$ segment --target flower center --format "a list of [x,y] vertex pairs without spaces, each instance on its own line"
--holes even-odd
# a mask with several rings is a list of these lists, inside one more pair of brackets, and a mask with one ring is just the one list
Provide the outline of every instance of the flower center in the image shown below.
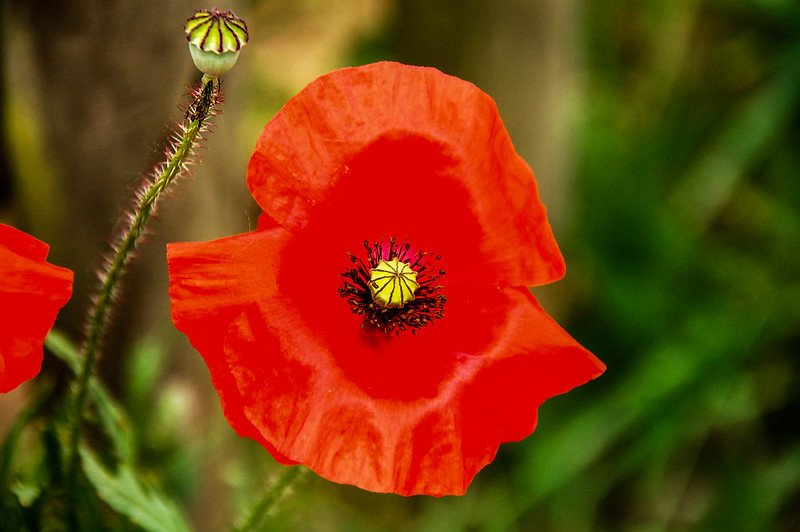
[[377,266],[370,270],[370,281],[369,285],[373,301],[383,308],[400,308],[414,299],[414,294],[419,287],[417,280],[417,273],[411,269],[408,263],[399,261],[396,256],[389,261],[380,260]]
[[445,275],[445,271],[436,267],[437,262],[442,258],[423,251],[411,252],[411,245],[407,242],[398,245],[393,236],[386,241],[370,243],[365,241],[366,258],[362,258],[349,254],[353,267],[342,273],[343,283],[337,292],[350,304],[353,314],[363,317],[362,328],[378,330],[386,334],[399,334],[407,329],[416,334],[418,329],[443,317],[443,309],[446,298],[441,292],[445,286],[436,282]]

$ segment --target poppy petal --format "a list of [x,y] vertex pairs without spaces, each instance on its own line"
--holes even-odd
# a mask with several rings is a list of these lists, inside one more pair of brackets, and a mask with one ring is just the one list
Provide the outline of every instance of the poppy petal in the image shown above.
[[0,224],[0,243],[8,250],[22,257],[34,261],[41,262],[45,260],[49,251],[49,246],[45,243],[28,234],[13,227],[4,224]]
[[481,377],[465,390],[462,402],[464,444],[466,455],[477,454],[479,449],[496,449],[495,441],[518,441],[530,435],[536,425],[536,408],[548,398],[564,393],[601,375],[606,365],[579,344],[544,311],[527,289],[512,289],[505,292],[513,302],[508,314],[508,322],[504,337],[498,340],[489,356],[493,362],[484,366]]
[[8,392],[39,373],[43,356],[43,341],[53,324],[58,312],[71,296],[73,276],[71,271],[45,262],[49,247],[45,243],[10,226],[0,224],[0,392]]
[[[551,282],[563,276],[565,267],[540,200],[533,172],[516,153],[493,100],[474,85],[432,69],[385,62],[362,67],[338,70],[315,81],[285,105],[262,133],[248,167],[248,185],[257,202],[275,220],[293,232],[319,218],[338,208],[343,215],[361,213],[364,219],[371,219],[362,210],[371,206],[385,217],[427,220],[420,213],[446,214],[466,206],[483,234],[471,244],[478,247],[475,260],[483,260],[492,271],[497,283],[508,286],[535,285]],[[347,190],[360,192],[348,202],[340,189],[345,181]],[[457,189],[455,196],[442,195],[442,189]],[[437,183],[427,184],[428,177],[436,177]],[[387,160],[385,154],[394,152],[394,157]],[[388,185],[389,193],[381,193]]]
[[[428,395],[411,400],[387,396],[385,386],[367,387],[339,359],[340,344],[332,348],[318,333],[318,323],[308,323],[285,297],[272,297],[246,309],[229,329],[224,348],[234,382],[238,385],[245,415],[280,454],[309,466],[324,478],[380,492],[439,495],[463,493],[476,473],[492,460],[501,442],[519,440],[534,431],[537,407],[550,396],[563,393],[601,374],[604,366],[577,343],[544,313],[526,289],[498,290],[493,298],[485,299],[477,314],[499,316],[492,340],[479,351],[439,353],[440,362],[447,359],[447,371],[439,376],[438,385]],[[418,376],[425,363],[408,350],[406,360],[396,358],[403,353],[377,353],[363,342],[351,345],[353,358],[361,358],[380,385],[394,379],[413,389],[415,384],[407,380],[411,371],[398,371],[406,362]],[[456,322],[455,329],[470,325]]]
[[[242,435],[255,439],[270,448],[270,444],[264,440],[243,415],[238,405],[242,399],[227,367],[223,351],[223,343],[227,328],[243,310],[262,297],[268,297],[275,294],[274,270],[279,262],[277,254],[289,236],[285,230],[275,227],[271,230],[257,231],[204,243],[180,243],[167,245],[167,258],[170,280],[170,296],[172,303],[172,318],[176,327],[186,334],[192,344],[204,357],[227,418],[236,431]],[[293,463],[273,450],[269,449],[282,463]]]

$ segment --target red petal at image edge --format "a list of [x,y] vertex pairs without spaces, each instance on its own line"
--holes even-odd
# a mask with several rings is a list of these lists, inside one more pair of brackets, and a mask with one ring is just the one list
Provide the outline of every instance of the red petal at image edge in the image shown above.
[[7,392],[37,375],[40,369],[43,355],[42,348],[44,339],[52,327],[58,312],[71,297],[73,275],[71,271],[45,262],[49,247],[43,242],[10,226],[0,224],[0,392]]
[[45,243],[28,234],[13,227],[0,223],[0,244],[20,256],[38,262],[44,262],[49,252],[49,246]]

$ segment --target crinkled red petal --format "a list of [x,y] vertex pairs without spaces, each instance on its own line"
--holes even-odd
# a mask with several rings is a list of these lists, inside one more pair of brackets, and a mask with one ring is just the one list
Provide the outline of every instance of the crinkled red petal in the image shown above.
[[362,330],[358,319],[335,291],[340,264],[322,259],[309,237],[312,226],[294,236],[279,227],[210,243],[170,245],[169,258],[174,321],[205,357],[224,404],[226,415],[238,432],[260,441],[276,456],[304,463],[326,478],[375,491],[433,495],[462,494],[475,474],[492,459],[500,443],[525,437],[534,429],[537,405],[552,395],[564,392],[602,373],[602,364],[577,344],[544,313],[526,289],[498,289],[490,284],[448,283],[447,292],[449,299],[444,318],[416,334],[391,337]]
[[274,228],[269,231],[254,232],[205,243],[180,243],[167,245],[172,318],[175,326],[187,336],[194,347],[200,352],[208,366],[215,387],[219,394],[225,415],[238,434],[260,441],[281,463],[293,463],[289,459],[277,452],[271,444],[262,437],[242,413],[242,398],[228,368],[223,349],[223,344],[227,329],[243,311],[261,298],[274,295],[275,289],[275,270],[279,264],[278,251],[290,235],[282,229]]
[[58,312],[71,296],[73,276],[71,271],[45,262],[48,251],[48,245],[10,226],[0,224],[0,392],[8,392],[39,373],[43,356],[42,346],[44,339],[52,326]]
[[234,378],[240,389],[245,414],[259,431],[281,453],[308,466],[326,479],[375,491],[403,494],[451,495],[464,493],[475,474],[493,459],[500,443],[522,439],[535,429],[537,407],[549,397],[565,392],[601,374],[604,366],[559,328],[524,289],[506,289],[482,296],[471,316],[447,316],[449,331],[438,331],[443,335],[459,330],[466,334],[487,318],[496,337],[483,344],[478,337],[454,343],[449,350],[435,351],[443,346],[435,334],[403,338],[403,348],[383,349],[381,341],[343,329],[334,343],[331,335],[320,335],[321,324],[307,321],[290,300],[277,296],[245,311],[228,331],[225,349]]
[[[379,63],[362,67],[338,70],[315,81],[289,102],[266,127],[259,140],[248,167],[248,185],[255,198],[269,216],[293,232],[323,217],[333,233],[356,236],[384,219],[425,225],[431,213],[435,220],[455,218],[447,227],[456,227],[459,220],[469,223],[471,241],[452,232],[453,248],[468,248],[477,271],[488,271],[496,283],[506,286],[543,284],[562,277],[565,267],[538,195],[533,172],[516,153],[491,98],[471,84],[432,69],[389,63]],[[334,212],[333,204],[345,205],[350,208],[334,219],[322,214]],[[351,231],[357,219],[360,231]]]

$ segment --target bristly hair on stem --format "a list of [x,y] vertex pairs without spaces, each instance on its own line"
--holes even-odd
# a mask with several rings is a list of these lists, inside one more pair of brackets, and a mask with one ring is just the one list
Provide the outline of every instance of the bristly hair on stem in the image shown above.
[[185,121],[172,132],[166,152],[166,159],[145,176],[139,189],[136,193],[131,210],[126,214],[122,232],[114,239],[111,252],[106,259],[99,275],[99,286],[87,316],[87,327],[86,338],[82,348],[82,358],[77,390],[71,418],[69,450],[67,460],[68,482],[75,477],[79,458],[78,447],[86,408],[88,384],[97,362],[99,349],[108,327],[108,317],[126,267],[145,232],[148,221],[155,211],[159,197],[189,166],[204,132],[208,129],[207,119],[219,113],[218,108],[222,101],[219,78],[204,76],[200,84],[190,91],[191,102],[185,111]]
[[285,497],[289,494],[293,486],[304,476],[306,469],[301,466],[295,465],[285,467],[279,477],[271,483],[248,513],[243,521],[237,526],[233,528],[233,532],[244,532],[261,529],[261,523],[265,518],[276,506]]

